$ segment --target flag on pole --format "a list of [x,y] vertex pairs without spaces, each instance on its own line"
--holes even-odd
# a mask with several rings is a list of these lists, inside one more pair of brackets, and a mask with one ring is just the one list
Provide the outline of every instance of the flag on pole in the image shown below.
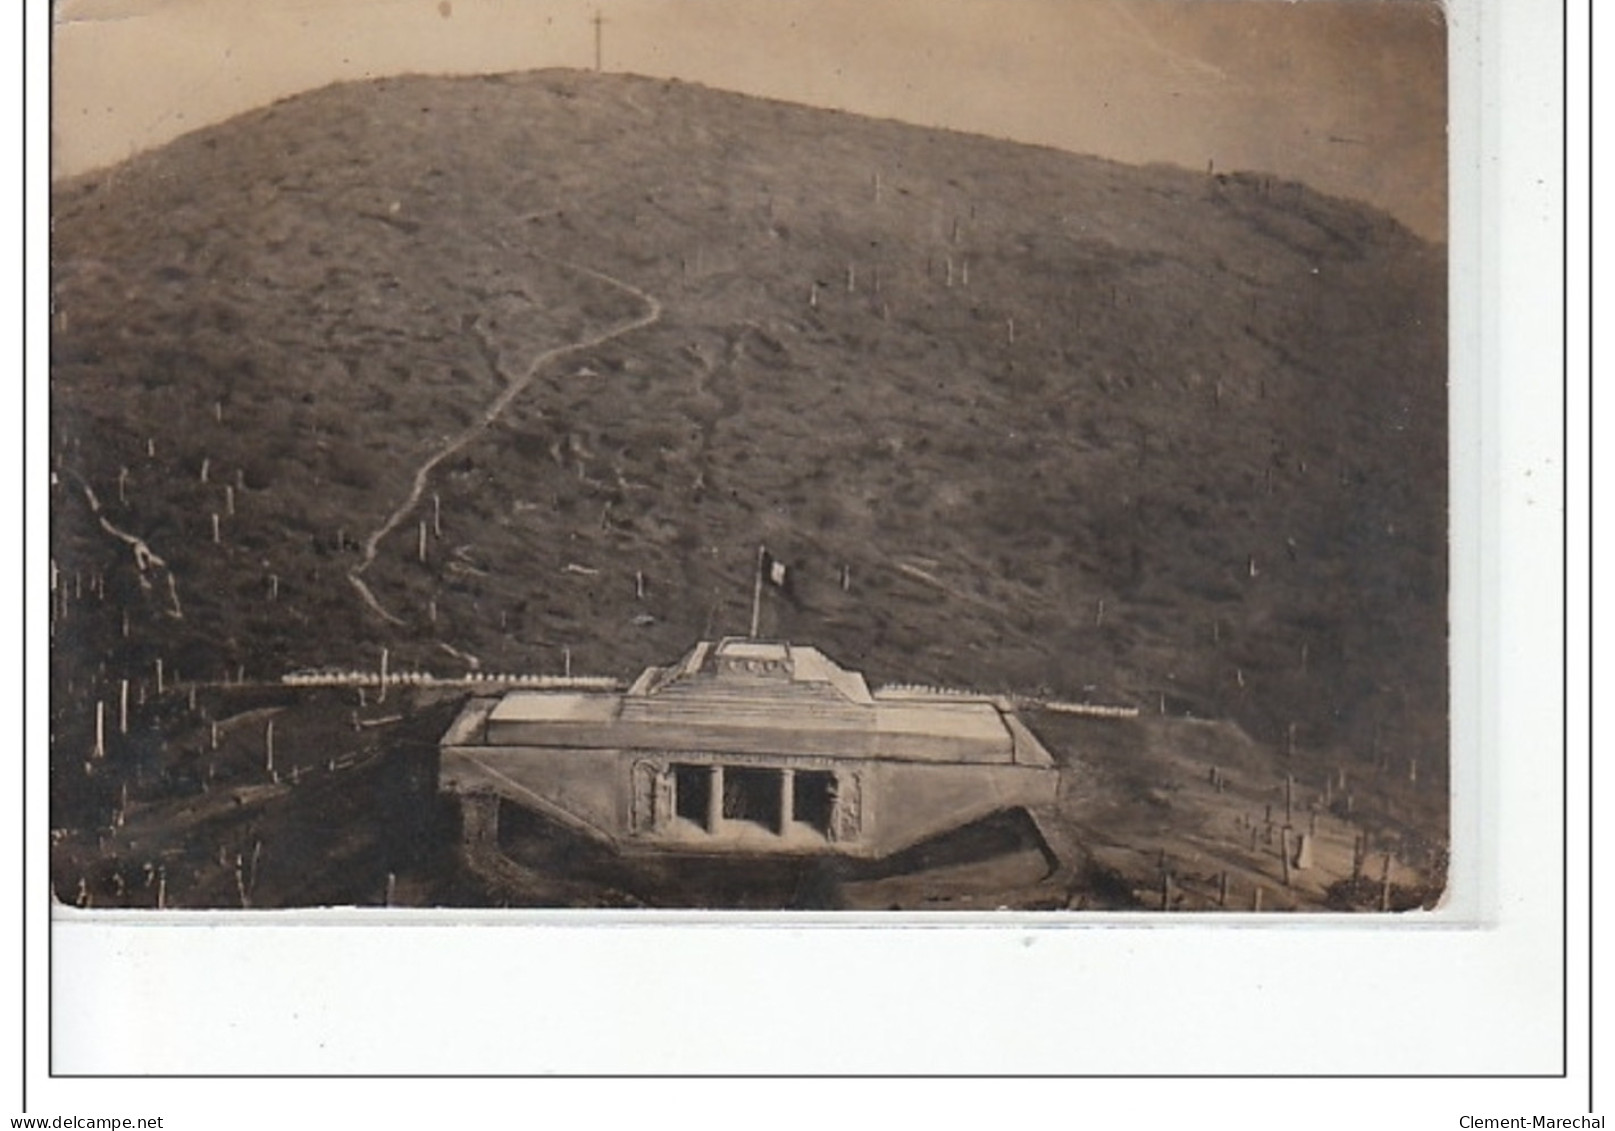
[[792,586],[792,573],[787,564],[774,556],[762,545],[758,549],[756,574],[754,580],[750,637],[757,638],[760,623],[762,594],[765,584],[780,591],[787,599],[794,601]]
[[764,580],[775,587],[789,593],[791,577],[786,564],[764,549],[761,560]]

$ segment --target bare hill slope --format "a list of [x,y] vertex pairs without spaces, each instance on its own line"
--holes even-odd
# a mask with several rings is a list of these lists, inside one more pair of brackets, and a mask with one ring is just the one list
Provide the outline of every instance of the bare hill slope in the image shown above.
[[[1151,710],[1239,719],[1257,738],[1371,756],[1446,757],[1445,253],[1372,210],[1262,177],[1131,167],[1045,150],[637,78],[545,72],[492,79],[399,79],[327,88],[190,135],[106,174],[57,187],[54,242],[52,554],[75,596],[57,621],[55,676],[62,693],[165,662],[192,678],[375,662],[385,646],[399,666],[517,668],[632,673],[707,634],[744,631],[758,542],[794,566],[796,601],[770,603],[766,630],[816,645],[875,680],[931,681],[1141,703]],[[173,577],[141,576],[99,517],[148,543]],[[392,621],[367,606],[348,576],[356,570]],[[411,485],[423,463],[459,439],[460,445]]]

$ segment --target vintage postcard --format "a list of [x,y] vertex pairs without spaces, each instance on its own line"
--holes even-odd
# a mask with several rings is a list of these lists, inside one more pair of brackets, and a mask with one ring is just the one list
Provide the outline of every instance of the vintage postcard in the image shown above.
[[1404,912],[1442,905],[1450,851],[1447,22],[1435,2],[666,2],[324,4],[62,0],[54,29],[50,369],[50,871],[55,900],[68,909],[554,908],[862,912]]

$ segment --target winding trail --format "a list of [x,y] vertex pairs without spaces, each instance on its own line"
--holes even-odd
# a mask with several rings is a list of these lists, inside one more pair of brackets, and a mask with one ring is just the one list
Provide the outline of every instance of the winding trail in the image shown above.
[[146,576],[148,570],[160,571],[166,576],[170,604],[169,615],[176,619],[183,619],[183,611],[180,605],[174,577],[165,560],[156,554],[144,540],[117,527],[107,518],[98,498],[89,483],[79,474],[72,472],[73,477],[79,482],[91,511],[104,531],[130,546],[142,586],[149,589],[150,584]]
[[364,540],[362,560],[348,572],[348,579],[368,607],[389,623],[403,625],[404,621],[381,604],[361,575],[375,562],[381,541],[400,526],[404,520],[419,504],[433,470],[488,428],[530,385],[544,367],[559,358],[592,349],[632,332],[655,324],[662,317],[663,307],[655,297],[631,284],[596,270],[561,260],[551,260],[562,267],[590,277],[629,293],[645,305],[646,311],[637,317],[580,340],[550,349],[537,356],[522,375],[512,380],[476,419],[425,460],[414,474],[409,492],[379,527]]

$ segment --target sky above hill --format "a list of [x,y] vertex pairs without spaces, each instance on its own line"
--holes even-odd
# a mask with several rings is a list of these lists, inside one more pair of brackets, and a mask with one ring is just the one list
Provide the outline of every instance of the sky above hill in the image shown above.
[[404,73],[485,73],[557,66],[595,66],[597,12],[603,69],[698,82],[718,88],[1025,141],[1122,160],[1274,173],[1385,208],[1427,238],[1446,238],[1446,27],[1437,5],[1420,0],[697,0],[58,0],[53,48],[53,170],[58,177],[93,169],[281,97],[337,81]]

